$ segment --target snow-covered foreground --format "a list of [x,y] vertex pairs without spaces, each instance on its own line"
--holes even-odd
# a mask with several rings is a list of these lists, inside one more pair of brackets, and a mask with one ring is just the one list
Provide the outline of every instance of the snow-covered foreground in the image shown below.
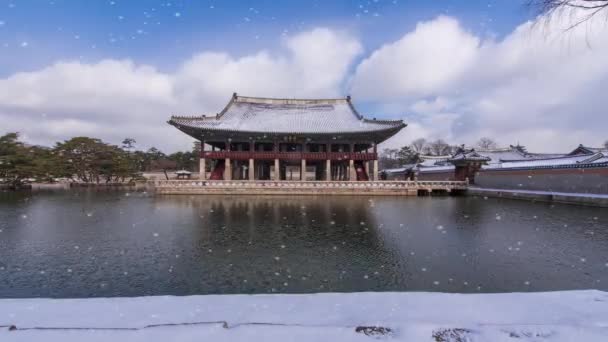
[[[608,292],[581,291],[538,293],[490,294],[399,293],[366,293],[294,295],[219,295],[176,297],[168,296],[125,298],[65,299],[0,299],[0,342],[25,341],[113,341],[261,341],[368,341],[376,339],[405,341],[608,341]],[[366,329],[361,327],[386,327],[383,332]]]

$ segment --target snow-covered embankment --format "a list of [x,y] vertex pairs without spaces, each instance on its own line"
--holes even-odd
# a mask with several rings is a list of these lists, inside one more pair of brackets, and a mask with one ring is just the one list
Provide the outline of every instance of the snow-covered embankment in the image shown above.
[[63,299],[0,299],[0,341],[63,341],[250,341],[255,338],[261,341],[368,341],[374,338],[403,341],[608,341],[608,293],[599,291],[570,291],[566,292],[500,294],[389,293],[366,293],[294,295],[221,295],[174,297],[169,296],[125,298]]

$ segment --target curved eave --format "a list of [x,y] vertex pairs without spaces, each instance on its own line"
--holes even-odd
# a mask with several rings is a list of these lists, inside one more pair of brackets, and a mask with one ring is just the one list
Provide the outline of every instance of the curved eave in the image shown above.
[[401,121],[395,121],[396,125],[388,126],[387,122],[377,123],[380,125],[389,127],[374,130],[350,132],[341,131],[331,132],[271,132],[249,131],[238,130],[220,129],[204,128],[177,122],[172,119],[167,122],[183,132],[197,139],[202,140],[206,137],[212,136],[221,137],[236,137],[241,136],[249,138],[249,137],[270,136],[270,137],[283,136],[316,137],[333,137],[338,136],[346,138],[350,138],[359,136],[369,138],[371,135],[376,143],[384,141],[391,137],[407,126],[407,124]]

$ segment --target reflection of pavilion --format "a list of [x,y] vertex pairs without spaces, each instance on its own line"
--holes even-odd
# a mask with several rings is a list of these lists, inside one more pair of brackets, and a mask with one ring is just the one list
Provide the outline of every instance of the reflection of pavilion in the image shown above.
[[[324,197],[322,201],[315,197],[297,197],[281,196],[270,199],[263,196],[232,197],[226,196],[161,196],[154,199],[157,206],[194,224],[179,232],[188,237],[183,239],[185,246],[196,246],[200,257],[194,270],[189,258],[179,258],[175,263],[175,271],[189,274],[191,279],[204,279],[206,288],[221,289],[211,293],[264,293],[275,287],[282,292],[302,293],[324,291],[370,291],[383,289],[396,271],[393,266],[398,264],[397,255],[386,249],[379,236],[378,224],[373,216],[367,197]],[[373,275],[374,271],[382,271],[382,276],[365,280],[364,274]],[[286,281],[290,286],[284,287]]]
[[[349,97],[342,99],[272,99],[239,96],[235,93],[226,107],[216,116],[187,117],[173,116],[169,123],[202,142],[202,149],[200,163],[201,179],[222,180],[242,179],[255,180],[345,180],[356,181],[378,180],[377,144],[389,138],[406,126],[401,120],[390,121],[386,120],[366,119],[357,112]],[[205,170],[208,161],[212,163],[211,173],[208,178]],[[211,145],[212,151],[204,151],[204,145]]]

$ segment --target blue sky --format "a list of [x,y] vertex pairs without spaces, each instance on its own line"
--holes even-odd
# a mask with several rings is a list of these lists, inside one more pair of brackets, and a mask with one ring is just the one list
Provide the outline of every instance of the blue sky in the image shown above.
[[346,29],[357,33],[366,49],[374,49],[387,41],[396,39],[421,21],[431,19],[441,14],[457,17],[469,29],[484,35],[503,35],[528,18],[532,12],[523,1],[510,0],[488,1],[469,0],[413,1],[400,0],[282,1],[246,1],[226,0],[206,1],[58,0],[0,0],[0,75],[7,75],[17,71],[37,69],[58,60],[75,59],[91,62],[105,58],[132,59],[138,62],[153,64],[163,70],[172,70],[183,60],[201,50],[219,50],[241,56],[261,49],[276,48],[279,37],[319,26]]
[[116,144],[126,137],[135,137],[140,148],[155,146],[168,151],[191,148],[192,139],[165,124],[171,114],[189,115],[212,114],[220,111],[234,91],[247,96],[286,97],[334,97],[352,95],[356,106],[369,117],[403,119],[410,125],[384,146],[399,147],[417,138],[442,139],[454,144],[474,144],[481,137],[490,136],[503,146],[520,142],[535,151],[566,152],[580,143],[599,146],[608,138],[602,128],[608,126],[608,100],[602,92],[608,84],[608,21],[601,15],[572,30],[566,30],[582,13],[578,10],[556,16],[540,16],[522,0],[447,0],[425,1],[388,0],[290,1],[243,1],[11,0],[0,1],[0,133],[18,131],[28,142],[47,145],[79,135],[95,136]]

